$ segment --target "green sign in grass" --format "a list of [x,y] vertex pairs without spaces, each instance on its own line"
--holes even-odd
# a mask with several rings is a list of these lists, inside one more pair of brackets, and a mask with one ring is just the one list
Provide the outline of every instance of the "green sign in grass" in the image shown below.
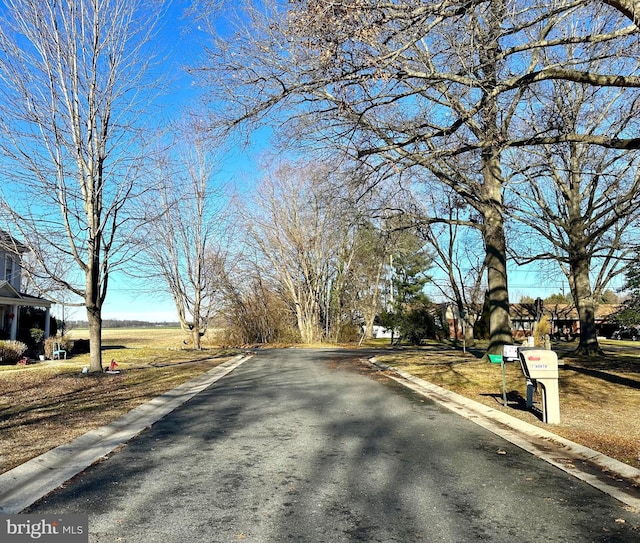
[[496,364],[500,364],[503,362],[503,358],[502,355],[492,354],[488,354],[488,357],[491,363]]

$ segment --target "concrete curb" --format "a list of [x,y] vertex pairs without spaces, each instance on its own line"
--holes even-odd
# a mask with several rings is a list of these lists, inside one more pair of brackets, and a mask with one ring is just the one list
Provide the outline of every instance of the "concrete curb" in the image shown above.
[[0,475],[0,514],[13,514],[18,513],[62,484],[147,428],[244,363],[251,356],[239,355],[230,360],[130,411],[110,424],[88,432],[68,443],[55,448],[19,466]]
[[591,449],[568,440],[548,431],[428,382],[403,371],[378,362],[373,358],[367,361],[383,372],[390,378],[498,435],[512,443],[613,497],[631,507],[640,510],[640,470]]

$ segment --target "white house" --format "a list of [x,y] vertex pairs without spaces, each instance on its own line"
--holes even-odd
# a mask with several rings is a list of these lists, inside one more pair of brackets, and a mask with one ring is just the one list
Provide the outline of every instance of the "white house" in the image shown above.
[[53,302],[45,299],[31,296],[20,291],[22,272],[22,255],[29,250],[5,231],[0,230],[0,331],[4,337],[15,340],[17,336],[21,312],[29,308],[39,308],[45,310],[45,317],[44,328],[45,338],[50,336],[50,309]]

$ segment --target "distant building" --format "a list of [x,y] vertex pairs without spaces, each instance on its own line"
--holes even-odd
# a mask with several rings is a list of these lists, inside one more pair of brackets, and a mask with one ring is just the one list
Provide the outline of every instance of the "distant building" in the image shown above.
[[397,337],[398,335],[397,330],[394,335],[392,329],[388,328],[378,325],[374,325],[372,333],[374,338],[388,338]]
[[[578,313],[573,304],[542,304],[542,315],[547,317],[551,325],[551,334],[558,339],[565,338],[572,338],[578,336],[580,332],[580,325]],[[535,303],[510,304],[510,316],[512,332],[515,339],[522,339],[531,335],[538,315]],[[615,304],[599,304],[596,308],[595,320],[598,336],[610,337],[617,326],[611,321],[611,317],[619,310],[619,306]],[[463,339],[462,323],[457,311],[457,307],[453,304],[441,304],[440,309],[443,320],[448,325],[450,339]],[[475,317],[470,320],[475,322]]]
[[[547,317],[551,325],[551,334],[556,338],[572,338],[580,335],[580,324],[579,317],[576,307],[572,304],[543,304],[542,315]],[[510,309],[513,336],[517,338],[530,336],[533,332],[533,326],[536,321],[536,314],[535,303],[511,304]],[[598,335],[609,337],[616,327],[611,321],[611,317],[619,310],[618,304],[598,304],[596,307],[595,322]]]

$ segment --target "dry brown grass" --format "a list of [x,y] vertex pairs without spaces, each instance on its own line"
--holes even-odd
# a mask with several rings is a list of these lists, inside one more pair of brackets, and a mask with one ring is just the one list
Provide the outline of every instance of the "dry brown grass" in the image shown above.
[[[638,344],[628,343],[626,350],[621,348],[624,343],[603,341],[603,346],[606,356],[584,360],[569,358],[567,344],[553,346],[565,363],[560,370],[560,394],[561,424],[550,426],[540,421],[536,413],[525,410],[526,384],[519,364],[508,363],[506,367],[508,408],[503,406],[501,365],[480,361],[479,352],[463,354],[460,350],[443,350],[442,346],[433,345],[416,350],[407,350],[400,353],[391,353],[377,357],[381,362],[400,368],[419,377],[533,424],[538,425],[566,438],[589,447],[640,469],[640,357]],[[534,407],[541,408],[540,399],[536,393]]]
[[[141,404],[229,359],[235,352],[209,348],[199,352],[180,349],[184,335],[178,330],[147,329],[143,330],[104,330],[104,365],[114,358],[121,373],[117,375],[82,375],[81,370],[88,362],[88,355],[77,356],[65,361],[51,361],[25,366],[0,366],[0,474],[54,447],[65,443],[87,431],[103,425]],[[86,331],[77,331],[70,334],[75,338],[86,337]]]

